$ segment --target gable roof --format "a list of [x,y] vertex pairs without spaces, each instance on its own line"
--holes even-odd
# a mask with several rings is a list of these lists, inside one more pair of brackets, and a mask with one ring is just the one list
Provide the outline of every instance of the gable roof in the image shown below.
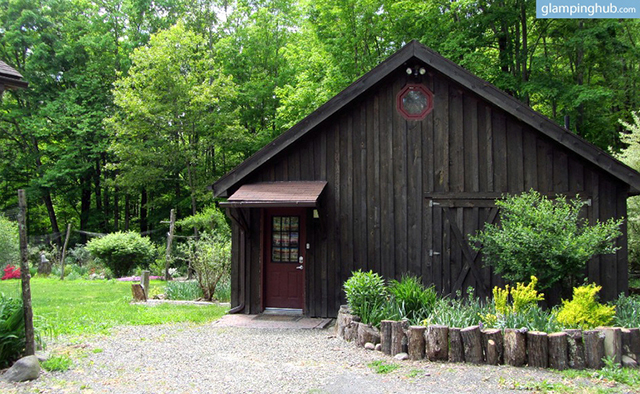
[[0,84],[7,88],[26,88],[29,84],[21,79],[24,77],[17,71],[4,62],[0,60]]
[[338,111],[353,101],[398,68],[414,58],[421,61],[479,96],[488,102],[542,133],[557,143],[574,152],[589,162],[630,186],[630,195],[640,194],[640,173],[617,160],[608,153],[568,130],[560,126],[515,98],[502,91],[425,46],[414,40],[357,80],[337,95],[218,180],[213,186],[214,197],[227,197],[229,190],[240,183],[254,171],[295,142]]

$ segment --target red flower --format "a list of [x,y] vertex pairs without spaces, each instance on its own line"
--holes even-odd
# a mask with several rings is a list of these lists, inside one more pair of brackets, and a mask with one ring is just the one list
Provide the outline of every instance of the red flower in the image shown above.
[[11,265],[7,265],[4,270],[4,275],[0,280],[15,279],[19,279],[21,276],[20,268]]

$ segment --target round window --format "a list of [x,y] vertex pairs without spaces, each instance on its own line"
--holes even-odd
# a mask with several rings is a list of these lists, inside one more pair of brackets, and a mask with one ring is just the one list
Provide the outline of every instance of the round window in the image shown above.
[[422,120],[433,108],[433,94],[424,85],[418,84],[408,84],[398,93],[397,100],[397,109],[407,120]]

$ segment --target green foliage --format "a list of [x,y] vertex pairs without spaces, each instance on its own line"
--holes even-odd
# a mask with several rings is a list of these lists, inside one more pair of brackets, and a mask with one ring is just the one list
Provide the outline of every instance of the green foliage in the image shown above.
[[578,198],[567,201],[564,196],[557,196],[556,200],[551,200],[534,190],[517,196],[507,196],[495,202],[501,211],[501,220],[499,224],[487,224],[484,229],[470,238],[474,249],[482,251],[486,263],[494,267],[498,273],[511,282],[524,282],[534,275],[538,278],[543,289],[551,287],[557,283],[569,287],[583,272],[587,261],[594,255],[613,253],[620,248],[615,244],[615,239],[621,235],[619,228],[622,222],[611,219],[603,223],[598,222],[590,226],[580,216],[580,211],[586,203]]
[[175,222],[177,226],[188,229],[195,228],[199,231],[214,232],[225,237],[230,237],[231,233],[230,227],[224,214],[221,210],[214,206],[208,206],[200,211],[199,213],[184,218]]
[[[630,270],[640,271],[640,196],[632,196],[627,199],[627,210],[628,216],[627,220],[628,238],[629,264]],[[629,123],[621,120],[620,122],[629,133],[621,133],[621,141],[627,146],[616,156],[619,160],[636,170],[640,170],[640,113],[636,111],[631,112],[633,122]]]
[[571,301],[563,300],[562,305],[558,311],[556,318],[558,322],[566,328],[574,328],[589,329],[600,326],[607,326],[613,321],[616,311],[615,306],[608,306],[597,302],[597,294],[602,287],[591,284],[573,288],[573,298]]
[[434,287],[425,288],[420,278],[409,275],[404,275],[400,281],[393,280],[388,287],[388,292],[391,297],[391,301],[395,304],[399,311],[399,315],[406,318],[413,324],[417,324],[429,316],[435,305],[438,297]]
[[156,249],[149,239],[141,236],[134,232],[115,232],[100,238],[94,238],[86,246],[87,250],[94,256],[102,260],[113,272],[118,277],[126,276],[130,272],[133,267],[138,266],[146,267],[155,260]]
[[640,295],[630,295],[628,297],[621,293],[614,303],[615,307],[615,312],[614,325],[618,327],[640,327]]
[[69,356],[65,355],[57,355],[51,357],[46,360],[41,364],[42,368],[50,372],[58,371],[59,372],[64,372],[70,369],[73,364],[73,362]]
[[17,223],[11,221],[1,214],[0,215],[0,267],[4,267],[9,264],[16,265],[19,261],[19,245],[18,228]]
[[381,374],[387,374],[392,372],[400,368],[400,365],[395,363],[385,363],[385,362],[381,360],[377,360],[377,361],[370,362],[367,366],[375,371],[376,373]]
[[456,298],[445,297],[439,298],[432,312],[427,319],[423,321],[423,325],[437,324],[463,328],[479,324],[482,320],[482,316],[492,312],[493,310],[488,302],[475,297],[473,288],[467,289],[467,297],[462,297],[461,291],[457,291]]
[[216,288],[222,279],[229,276],[231,264],[231,240],[226,236],[216,232],[210,233],[201,233],[200,239],[189,239],[187,243],[180,246],[180,250],[191,263],[191,267],[195,270],[198,282],[201,288],[204,299],[208,301],[212,300],[216,292]]
[[352,276],[344,283],[343,288],[345,292],[348,304],[354,314],[359,316],[363,321],[361,322],[374,324],[375,320],[379,325],[379,321],[384,319],[385,317],[379,320],[380,312],[388,304],[387,299],[388,293],[383,279],[379,274],[372,271],[366,272],[360,270],[352,272]]
[[21,299],[7,297],[0,291],[0,368],[8,367],[14,361],[20,358],[25,348],[24,318]]
[[165,296],[170,300],[195,300],[203,297],[203,293],[201,288],[198,282],[194,281],[168,281],[166,287]]

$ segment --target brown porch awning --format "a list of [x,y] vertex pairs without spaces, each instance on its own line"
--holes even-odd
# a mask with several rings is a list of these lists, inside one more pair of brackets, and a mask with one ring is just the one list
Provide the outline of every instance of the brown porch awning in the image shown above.
[[316,207],[318,202],[319,197],[327,183],[326,181],[290,181],[286,182],[273,182],[249,184],[242,185],[239,189],[228,198],[227,202],[220,203],[221,206],[228,207],[245,207],[249,208],[256,207]]

